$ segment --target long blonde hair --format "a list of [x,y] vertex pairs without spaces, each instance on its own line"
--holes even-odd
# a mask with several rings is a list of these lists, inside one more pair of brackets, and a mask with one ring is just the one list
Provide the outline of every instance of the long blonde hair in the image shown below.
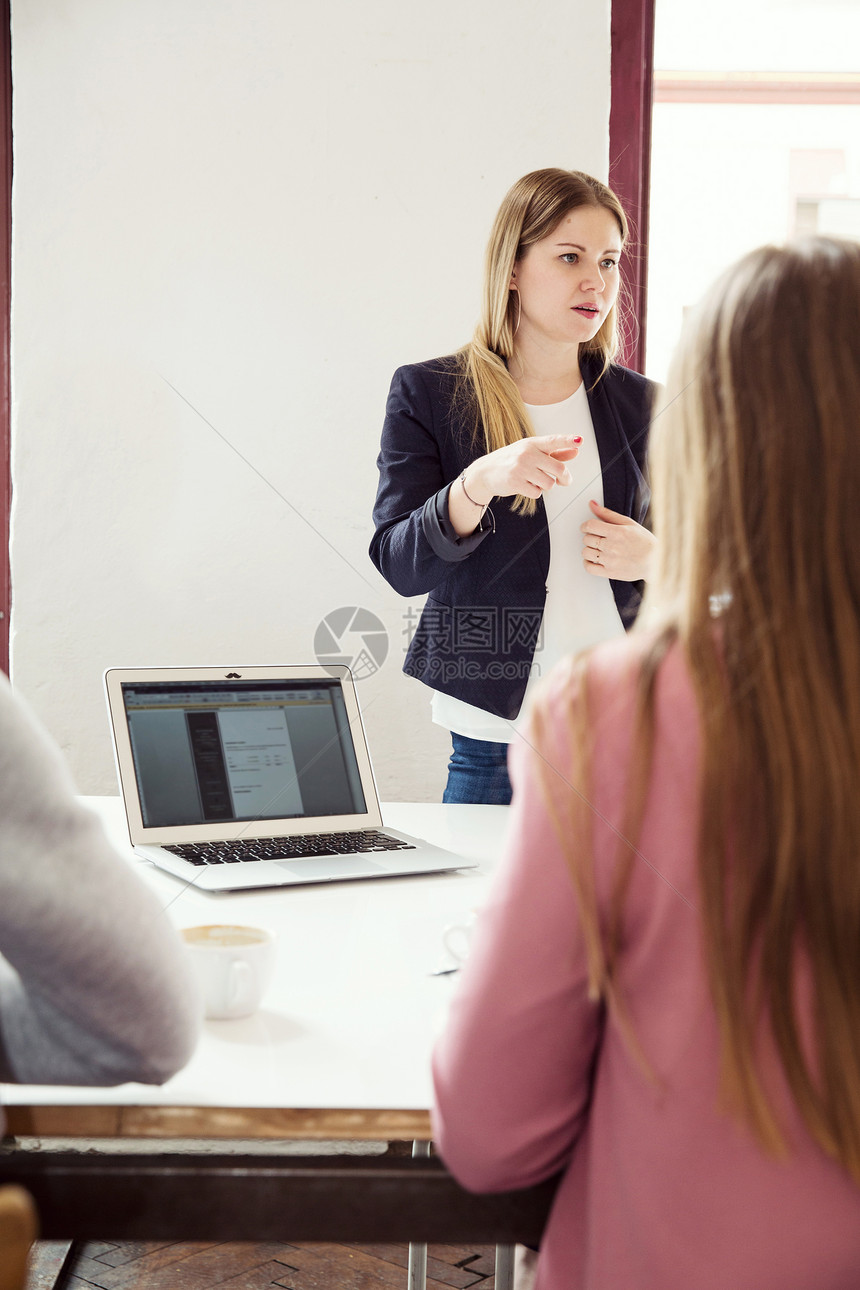
[[[471,342],[460,352],[461,376],[457,397],[471,405],[476,436],[483,438],[483,451],[490,452],[534,433],[522,399],[505,363],[514,353],[514,338],[519,306],[516,292],[510,290],[510,278],[516,262],[530,246],[547,236],[571,211],[585,206],[604,208],[616,218],[623,244],[629,234],[626,216],[616,195],[605,184],[582,172],[550,168],[531,172],[517,181],[504,198],[495,219],[486,251],[481,316]],[[601,376],[618,350],[618,306],[616,302],[593,339],[581,345],[581,352],[596,354],[602,361]],[[519,495],[514,502],[514,510],[533,514],[536,500]]]
[[[767,1149],[785,1151],[785,1134],[760,1065],[762,1022],[767,1025],[792,1097],[812,1137],[860,1182],[860,540],[860,244],[817,238],[750,253],[722,278],[687,325],[650,441],[654,523],[660,546],[638,628],[649,631],[639,683],[639,711],[623,851],[616,874],[616,944],[624,891],[644,810],[654,733],[654,680],[668,644],[679,643],[696,692],[702,732],[701,805],[698,870],[706,965],[721,1038],[721,1088],[726,1104],[750,1124]],[[612,997],[616,954],[598,929],[592,897],[583,913],[589,928],[592,986]],[[810,981],[811,1034],[797,1006],[801,964]],[[570,855],[578,886],[588,892],[581,871],[588,858]]]

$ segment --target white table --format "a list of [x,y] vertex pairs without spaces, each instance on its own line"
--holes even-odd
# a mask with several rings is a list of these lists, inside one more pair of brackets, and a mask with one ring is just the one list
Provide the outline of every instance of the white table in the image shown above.
[[[0,1172],[30,1188],[36,1198],[44,1237],[65,1239],[390,1240],[496,1243],[505,1254],[497,1263],[496,1287],[511,1285],[510,1241],[539,1241],[555,1183],[501,1196],[473,1197],[458,1187],[439,1160],[348,1156],[307,1158],[165,1153],[164,1138],[430,1141],[430,1052],[457,978],[433,973],[449,964],[442,941],[444,927],[464,920],[482,902],[504,838],[506,807],[391,804],[384,808],[385,822],[480,863],[476,869],[416,877],[356,881],[221,895],[200,893],[131,854],[119,798],[87,798],[112,838],[160,897],[176,927],[215,922],[262,924],[276,930],[279,940],[276,976],[259,1012],[247,1019],[205,1022],[200,1045],[188,1066],[162,1087],[127,1084],[115,1089],[2,1086],[8,1133],[23,1136],[162,1140],[150,1155],[12,1153]],[[424,1247],[415,1244],[410,1262],[409,1287],[424,1284]]]
[[[188,1066],[162,1087],[127,1084],[112,1090],[7,1085],[0,1090],[11,1133],[41,1136],[380,1139],[429,1139],[429,1052],[457,977],[430,975],[446,962],[441,937],[446,925],[464,920],[482,901],[504,836],[506,807],[387,804],[382,813],[387,824],[418,835],[479,863],[479,868],[440,875],[355,881],[220,895],[202,893],[134,858],[132,862],[157,892],[176,927],[215,922],[258,923],[275,929],[279,939],[276,976],[259,1012],[247,1019],[206,1023],[198,1049]],[[84,798],[100,816],[119,851],[132,857],[119,798]]]

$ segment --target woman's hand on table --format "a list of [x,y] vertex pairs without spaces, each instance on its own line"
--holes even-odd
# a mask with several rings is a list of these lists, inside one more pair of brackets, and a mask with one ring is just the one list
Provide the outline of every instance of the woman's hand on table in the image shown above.
[[647,578],[656,540],[651,532],[630,518],[600,505],[592,500],[589,504],[592,515],[581,527],[583,535],[583,561],[585,569],[593,575],[624,581],[636,581]]

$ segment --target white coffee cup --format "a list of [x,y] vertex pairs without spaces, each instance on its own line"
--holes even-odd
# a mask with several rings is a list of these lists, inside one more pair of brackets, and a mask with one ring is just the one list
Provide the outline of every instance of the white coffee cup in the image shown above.
[[229,1019],[247,1016],[256,1011],[271,980],[275,961],[275,935],[267,929],[249,926],[215,924],[184,928],[181,933],[189,951],[204,1003],[205,1017],[212,1019]]

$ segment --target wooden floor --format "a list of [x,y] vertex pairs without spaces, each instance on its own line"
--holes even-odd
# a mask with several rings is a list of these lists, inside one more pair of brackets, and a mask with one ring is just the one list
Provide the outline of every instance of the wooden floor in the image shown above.
[[[125,1243],[89,1242],[78,1248],[62,1282],[63,1290],[206,1290],[210,1287],[228,1287],[232,1290],[262,1290],[271,1286],[281,1290],[373,1290],[377,1287],[406,1290],[408,1247],[404,1245],[364,1245],[252,1243]],[[493,1290],[495,1249],[489,1246],[465,1247],[431,1245],[428,1251],[427,1290],[458,1289]],[[35,1274],[27,1290],[40,1290],[41,1279]]]

